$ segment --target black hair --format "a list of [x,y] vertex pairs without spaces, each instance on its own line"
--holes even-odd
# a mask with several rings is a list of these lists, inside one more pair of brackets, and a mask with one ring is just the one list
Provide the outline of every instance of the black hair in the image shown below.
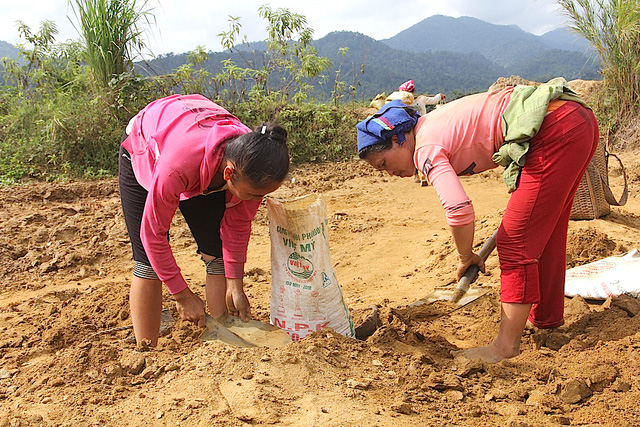
[[256,127],[254,131],[241,135],[230,140],[225,147],[225,158],[233,163],[240,175],[258,188],[264,188],[274,183],[282,183],[289,171],[290,163],[287,142],[287,131],[281,126],[275,123],[268,122]]
[[358,152],[359,158],[365,160],[369,155],[374,153],[378,153],[391,148],[392,146],[392,139],[384,140],[368,146],[363,148]]

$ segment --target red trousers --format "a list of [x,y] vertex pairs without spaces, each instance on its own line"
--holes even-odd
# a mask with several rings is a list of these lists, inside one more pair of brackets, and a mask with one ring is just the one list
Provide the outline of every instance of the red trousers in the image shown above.
[[528,321],[539,328],[551,328],[563,325],[567,227],[574,196],[581,179],[597,147],[599,136],[597,123],[592,111],[573,102],[567,102],[561,107],[547,115],[538,134],[530,140],[530,146],[517,188],[510,197],[497,237],[497,247],[501,270],[501,302],[506,303],[533,303]]

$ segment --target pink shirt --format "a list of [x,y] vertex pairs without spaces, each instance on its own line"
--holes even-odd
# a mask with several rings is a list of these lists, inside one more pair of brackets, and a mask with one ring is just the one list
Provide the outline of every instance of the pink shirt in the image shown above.
[[[228,139],[251,131],[227,111],[201,95],[174,95],[152,102],[134,117],[129,137],[123,142],[123,146],[131,155],[133,169],[138,182],[149,192],[144,209],[141,226],[141,239],[151,265],[158,276],[167,286],[172,295],[184,290],[187,286],[173,255],[166,236],[180,201],[200,195],[206,190],[224,158],[224,148]],[[242,278],[252,221],[261,201],[242,201],[226,191],[226,209],[221,224],[221,235],[226,278]]]
[[509,102],[513,86],[499,91],[487,92],[466,96],[441,106],[419,119],[415,127],[416,147],[414,154],[414,163],[418,169],[424,173],[428,181],[435,189],[445,210],[448,224],[452,226],[462,226],[473,222],[475,218],[473,207],[458,178],[459,175],[469,175],[497,167],[491,158],[503,143],[502,123],[502,115]]

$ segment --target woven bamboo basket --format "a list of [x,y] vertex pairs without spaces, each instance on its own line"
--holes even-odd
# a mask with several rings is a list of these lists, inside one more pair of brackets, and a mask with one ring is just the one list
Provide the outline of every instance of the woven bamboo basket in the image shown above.
[[575,220],[590,220],[599,218],[610,213],[610,206],[605,197],[605,193],[601,176],[608,185],[608,168],[605,153],[605,142],[601,139],[594,155],[582,179],[575,195],[571,212],[570,219]]

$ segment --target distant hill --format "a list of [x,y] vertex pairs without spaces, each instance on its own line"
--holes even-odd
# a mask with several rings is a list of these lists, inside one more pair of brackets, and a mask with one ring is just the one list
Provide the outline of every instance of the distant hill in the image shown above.
[[[552,77],[562,76],[569,80],[578,79],[599,80],[598,65],[591,57],[588,43],[564,27],[539,36],[528,33],[515,26],[494,25],[471,17],[455,18],[437,15],[422,21],[388,39],[379,41],[359,33],[346,31],[334,32],[312,42],[320,54],[333,60],[333,67],[324,77],[323,83],[313,82],[319,95],[326,100],[330,97],[338,70],[340,80],[357,87],[357,100],[366,100],[382,92],[391,92],[406,80],[413,79],[419,93],[465,94],[485,90],[499,77],[518,75],[528,80],[545,81]],[[243,57],[261,57],[267,45],[263,40],[239,47],[241,53],[209,52],[209,67],[214,74],[219,71],[223,60],[230,58],[240,67],[246,67]],[[187,53],[176,54],[170,53],[149,61],[137,63],[136,67],[141,73],[153,75],[170,73],[187,62]],[[18,50],[5,42],[0,42],[0,49],[7,48],[11,53]],[[340,54],[340,49],[347,47],[347,56]]]
[[[19,49],[9,43],[4,41],[0,41],[0,58],[7,57],[14,59],[19,59]],[[5,71],[3,65],[0,62],[0,86],[6,82],[4,81]]]
[[381,41],[391,47],[415,52],[446,51],[465,53],[478,53],[499,65],[507,68],[517,66],[524,61],[537,57],[542,53],[551,49],[558,49],[572,51],[579,51],[589,44],[584,39],[580,38],[565,28],[552,31],[542,36],[537,36],[526,32],[514,25],[505,26],[492,24],[470,17],[453,18],[441,15],[435,15],[424,20],[388,39]]
[[[425,53],[417,54],[411,52],[393,49],[381,42],[359,33],[343,31],[331,33],[312,43],[320,55],[330,58],[333,63],[323,84],[314,84],[318,94],[326,100],[330,97],[337,71],[340,71],[340,80],[357,87],[357,100],[368,99],[383,91],[389,93],[395,90],[404,81],[413,79],[419,92],[430,93],[460,91],[467,93],[486,90],[497,78],[504,75],[504,69],[478,54],[463,54],[452,52]],[[137,64],[140,70],[151,75],[168,73],[185,63],[187,54],[175,55],[171,54],[152,61]],[[242,53],[216,52],[209,52],[209,66],[215,72],[221,69],[221,61],[230,58],[240,66],[244,66],[244,61],[241,56],[253,55],[246,48],[242,48]],[[345,57],[340,52],[340,48],[349,48]],[[260,56],[260,51],[255,51],[256,58]]]
[[548,32],[538,37],[547,45],[552,49],[571,50],[589,54],[590,54],[592,50],[587,40],[577,34],[567,27],[563,27]]
[[4,57],[8,57],[14,59],[18,59],[19,49],[9,43],[8,43],[4,41],[0,41],[0,58]]
[[[467,92],[486,90],[496,79],[504,73],[504,69],[480,55],[476,53],[464,54],[453,52],[426,52],[418,54],[404,50],[393,49],[384,43],[359,33],[343,31],[331,33],[313,43],[319,54],[331,58],[334,64],[331,73],[332,77],[340,67],[342,79],[349,83],[360,82],[359,94],[367,99],[383,91],[389,92],[397,90],[398,85],[407,80],[413,79],[417,89],[424,93],[450,92],[456,90]],[[343,58],[339,51],[343,46],[349,49],[347,55]],[[364,63],[364,75],[359,73]],[[353,76],[353,81],[348,80],[348,76]]]

